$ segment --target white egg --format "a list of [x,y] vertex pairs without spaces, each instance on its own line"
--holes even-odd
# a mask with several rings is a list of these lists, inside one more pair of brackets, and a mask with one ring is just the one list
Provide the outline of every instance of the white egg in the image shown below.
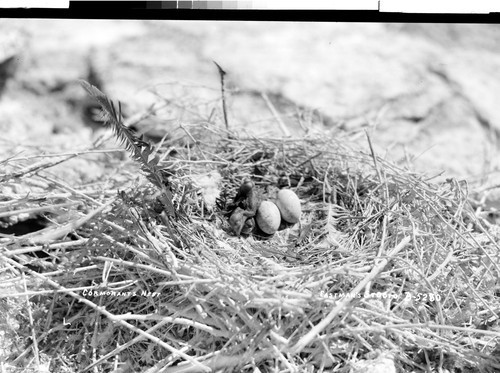
[[297,195],[292,191],[288,189],[283,189],[278,192],[276,204],[281,214],[281,216],[286,222],[294,224],[300,220],[301,212],[301,206],[300,201]]
[[280,225],[281,219],[280,211],[276,205],[272,202],[267,200],[261,202],[256,214],[256,222],[260,229],[265,233],[270,234],[274,234],[278,229]]

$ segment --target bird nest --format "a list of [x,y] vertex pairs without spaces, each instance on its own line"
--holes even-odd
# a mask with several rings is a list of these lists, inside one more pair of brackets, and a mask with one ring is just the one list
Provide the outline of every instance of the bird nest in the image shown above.
[[[139,174],[144,165],[98,145],[91,151],[53,157],[47,156],[35,163],[29,157],[5,159],[1,176],[3,193],[0,203],[0,218],[4,229],[37,218],[50,222],[43,229],[22,235],[1,234],[2,289],[0,315],[4,335],[13,342],[2,350],[10,372],[50,365],[50,371],[157,372],[353,372],[496,371],[500,369],[497,278],[500,274],[498,236],[493,226],[476,214],[465,184],[452,179],[438,184],[352,145],[348,136],[310,135],[300,138],[258,138],[225,130],[218,124],[200,123],[176,127],[146,154],[157,159],[150,164],[168,187],[162,190]],[[269,237],[254,235],[236,237],[229,227],[226,210],[244,179],[250,178],[262,196],[272,196],[282,187],[291,188],[300,198],[302,211],[300,222]],[[48,174],[47,169],[68,159],[95,155],[107,171],[89,185],[70,185]]]

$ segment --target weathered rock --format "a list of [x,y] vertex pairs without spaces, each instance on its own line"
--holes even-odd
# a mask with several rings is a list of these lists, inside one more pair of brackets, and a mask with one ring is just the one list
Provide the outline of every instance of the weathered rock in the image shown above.
[[[96,50],[96,66],[105,78],[107,92],[113,99],[125,102],[131,114],[149,107],[157,96],[146,89],[154,86],[155,91],[177,105],[169,105],[161,114],[171,125],[173,117],[188,122],[222,123],[222,110],[212,104],[220,98],[220,78],[212,60],[216,60],[226,71],[228,113],[231,129],[243,129],[257,136],[282,136],[284,132],[278,123],[282,122],[292,136],[301,136],[308,130],[329,130],[332,137],[342,131],[358,131],[368,127],[377,153],[395,160],[413,159],[416,169],[431,174],[444,170],[443,178],[451,176],[484,181],[487,173],[489,183],[498,182],[494,133],[499,133],[500,119],[495,100],[500,94],[500,82],[493,77],[500,68],[500,28],[496,25],[427,25],[311,23],[103,21],[35,20],[2,20],[2,29],[22,29],[31,34],[30,46],[14,80],[19,83],[12,96],[23,108],[31,104],[36,95],[44,96],[40,106],[60,106],[53,118],[46,108],[32,108],[44,113],[41,120],[29,120],[39,126],[32,134],[43,132],[39,127],[56,123],[58,133],[72,127],[72,132],[80,132],[79,123],[65,97],[74,81],[86,75],[86,55],[92,47]],[[366,146],[366,138],[360,135],[360,146]],[[261,92],[268,93],[266,101]],[[32,99],[25,91],[33,92]]]

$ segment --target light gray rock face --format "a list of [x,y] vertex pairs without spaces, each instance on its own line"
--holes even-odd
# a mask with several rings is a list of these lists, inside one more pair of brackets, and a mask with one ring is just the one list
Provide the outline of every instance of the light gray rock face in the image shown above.
[[[86,58],[91,50],[94,65],[104,79],[108,95],[126,103],[131,113],[148,107],[156,95],[147,90],[152,87],[160,94],[175,101],[179,106],[164,113],[166,117],[193,122],[221,116],[221,112],[212,113],[214,100],[220,99],[220,81],[213,60],[225,69],[228,92],[229,121],[233,128],[241,128],[258,135],[281,136],[285,131],[277,124],[280,120],[293,136],[302,136],[311,126],[333,137],[344,131],[368,131],[378,154],[403,163],[411,160],[417,170],[432,174],[445,171],[443,178],[453,176],[491,184],[499,181],[497,154],[497,138],[500,131],[500,115],[496,103],[500,93],[500,27],[496,25],[378,24],[274,22],[94,21],[62,20],[2,20],[2,29],[14,29],[31,35],[13,83],[6,88],[3,109],[7,114],[0,123],[1,128],[9,127],[4,120],[15,121],[20,111],[39,126],[31,133],[83,133],[89,137],[92,132],[84,128],[72,105],[84,94],[74,82],[86,74]],[[20,119],[21,127],[28,133],[29,124]],[[359,135],[360,146],[366,146],[366,137]],[[196,108],[197,118],[189,113]],[[50,126],[46,131],[40,125]]]
[[[493,162],[496,151],[496,136],[492,136],[500,127],[496,98],[500,93],[500,27],[484,25],[392,25],[370,24],[275,24],[264,26],[252,24],[246,26],[254,38],[243,44],[235,32],[229,32],[223,43],[207,43],[204,51],[205,55],[217,55],[220,63],[236,74],[243,86],[279,92],[297,104],[317,109],[329,119],[326,124],[352,130],[368,125],[373,140],[379,153],[394,159],[412,158],[418,170],[432,174],[444,170],[446,176],[467,177],[474,181],[495,179],[498,165]],[[252,58],[244,58],[234,50],[252,54]],[[220,25],[220,30],[232,26]]]

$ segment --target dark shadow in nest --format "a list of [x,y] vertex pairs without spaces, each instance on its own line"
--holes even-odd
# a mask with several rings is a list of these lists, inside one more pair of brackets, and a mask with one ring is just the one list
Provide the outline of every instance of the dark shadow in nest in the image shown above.
[[[18,237],[21,237],[28,234],[43,230],[49,223],[45,216],[41,215],[37,215],[28,219],[11,224],[0,222],[0,234],[11,235]],[[40,273],[44,271],[46,266],[52,266],[49,262],[45,263],[45,260],[52,261],[51,255],[46,250],[37,250],[26,253],[22,256],[29,262],[24,264],[29,269]]]
[[47,225],[47,220],[42,216],[36,216],[22,221],[20,221],[14,224],[10,225],[0,222],[0,233],[7,235],[21,236],[38,231],[44,229]]

